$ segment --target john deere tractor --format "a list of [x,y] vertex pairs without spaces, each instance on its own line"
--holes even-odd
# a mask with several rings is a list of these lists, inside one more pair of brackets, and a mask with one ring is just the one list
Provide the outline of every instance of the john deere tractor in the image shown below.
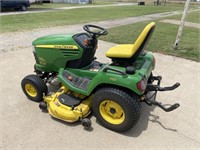
[[[95,115],[97,119],[104,127],[117,132],[123,132],[133,127],[138,121],[140,117],[141,107],[141,102],[145,102],[149,105],[155,105],[167,112],[171,111],[179,107],[178,103],[174,104],[169,107],[165,107],[159,102],[155,101],[157,91],[162,91],[173,90],[181,84],[177,83],[169,87],[160,87],[161,76],[153,76],[152,71],[155,66],[155,59],[152,53],[146,51],[145,49],[155,28],[155,23],[151,21],[144,29],[133,44],[123,44],[112,47],[106,52],[106,56],[113,61],[109,64],[96,61],[95,53],[97,49],[98,37],[108,34],[107,30],[101,27],[94,25],[84,25],[83,28],[86,32],[82,33],[52,35],[39,38],[32,42],[33,52],[36,62],[34,66],[34,70],[35,74],[29,75],[24,78],[21,83],[23,91],[28,98],[33,101],[40,102],[39,106],[43,111],[46,110],[52,116],[67,122],[72,122],[81,121],[84,127],[91,127],[91,121],[87,117],[91,112]],[[60,87],[55,91],[48,90],[49,86],[53,84],[56,79],[58,82],[57,86]],[[151,93],[151,97],[147,96]]]

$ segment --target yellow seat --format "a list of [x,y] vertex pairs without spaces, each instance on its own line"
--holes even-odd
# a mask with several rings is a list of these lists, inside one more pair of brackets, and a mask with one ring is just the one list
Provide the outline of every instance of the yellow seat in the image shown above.
[[148,24],[144,29],[137,39],[134,44],[122,44],[115,46],[111,48],[106,52],[106,56],[110,58],[133,58],[135,54],[136,55],[138,56],[145,48],[150,38],[151,34],[152,33],[156,23],[152,22]]
[[133,44],[122,44],[115,46],[111,48],[106,52],[106,56],[109,57],[111,57],[120,58],[118,57],[123,58],[130,58],[132,56],[132,52]]

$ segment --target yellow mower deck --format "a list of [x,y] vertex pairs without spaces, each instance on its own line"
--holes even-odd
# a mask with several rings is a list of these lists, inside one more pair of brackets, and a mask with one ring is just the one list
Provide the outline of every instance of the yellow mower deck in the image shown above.
[[[68,122],[75,122],[80,120],[83,118],[87,117],[90,113],[91,108],[91,104],[92,96],[88,97],[88,98],[83,100],[79,105],[74,107],[74,108],[63,104],[59,101],[58,96],[62,94],[66,94],[70,92],[70,91],[63,86],[62,88],[55,93],[50,95],[51,96],[46,96],[45,95],[44,100],[47,104],[47,108],[49,113],[54,117],[62,120]],[[81,95],[80,96],[81,98]]]

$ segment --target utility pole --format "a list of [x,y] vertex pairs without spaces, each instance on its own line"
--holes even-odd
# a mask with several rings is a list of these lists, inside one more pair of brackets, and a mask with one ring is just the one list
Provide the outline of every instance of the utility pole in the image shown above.
[[176,40],[174,45],[174,49],[176,49],[177,51],[179,43],[182,33],[184,25],[186,18],[186,17],[190,3],[190,0],[187,0],[185,4],[185,6],[184,11],[182,16],[181,21],[177,35]]

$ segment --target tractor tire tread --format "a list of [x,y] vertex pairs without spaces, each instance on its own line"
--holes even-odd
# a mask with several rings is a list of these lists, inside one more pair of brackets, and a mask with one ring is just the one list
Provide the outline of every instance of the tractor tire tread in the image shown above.
[[94,112],[97,118],[105,127],[118,132],[123,132],[133,127],[138,121],[140,117],[141,106],[138,95],[132,92],[120,89],[121,88],[111,87],[106,87],[99,89],[95,94],[92,105],[93,110],[98,108],[94,108],[94,107],[98,107],[96,103],[97,102],[98,104],[98,98],[103,96],[104,97],[110,96],[112,97],[117,95],[123,102],[124,107],[128,108],[127,114],[124,115],[129,117],[128,122],[129,123],[124,123],[126,124],[121,126],[123,127],[110,125],[108,124],[110,123],[104,123],[106,122],[101,120],[103,119],[100,115],[97,110],[95,111]]
[[[21,85],[23,90],[26,95],[29,99],[34,101],[39,102],[43,100],[43,94],[44,94],[46,95],[48,91],[48,89],[46,85],[42,79],[38,76],[33,74],[27,76],[22,80]],[[26,92],[25,92],[23,87],[26,82],[31,82],[36,88],[36,89],[40,90],[37,92],[39,92],[37,98],[33,98],[26,94]]]

